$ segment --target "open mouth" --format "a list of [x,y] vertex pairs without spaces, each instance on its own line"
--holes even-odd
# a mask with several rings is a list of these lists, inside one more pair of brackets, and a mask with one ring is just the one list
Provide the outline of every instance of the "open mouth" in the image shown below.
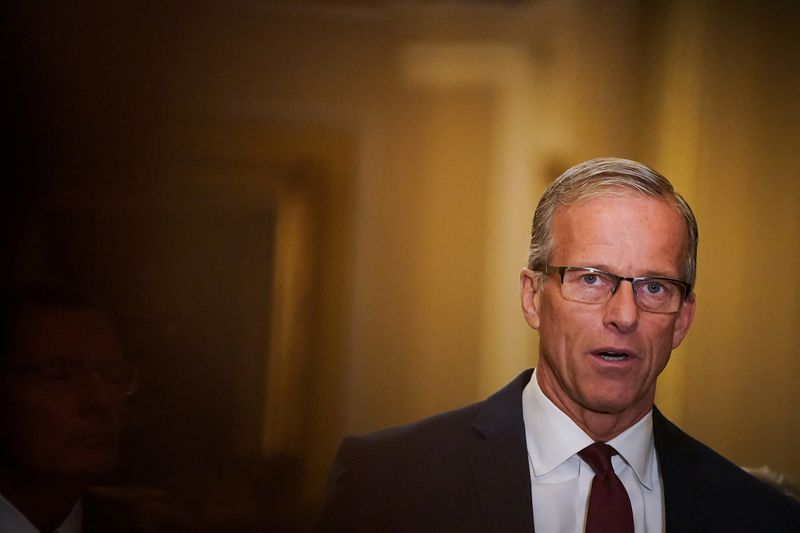
[[619,362],[624,360],[628,358],[628,354],[623,352],[607,351],[601,351],[596,354],[602,359],[609,362]]

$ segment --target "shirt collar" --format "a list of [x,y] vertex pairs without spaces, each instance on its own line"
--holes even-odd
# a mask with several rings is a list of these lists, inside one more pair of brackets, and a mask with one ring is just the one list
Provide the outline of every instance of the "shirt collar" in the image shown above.
[[57,529],[58,533],[81,533],[82,529],[83,515],[83,509],[82,500],[78,500],[78,501],[62,524]]
[[629,464],[635,473],[640,483],[649,489],[653,490],[653,468],[656,457],[652,426],[652,409],[635,424],[616,437],[610,440],[608,444],[616,449],[625,462]]
[[534,476],[539,476],[549,473],[573,456],[579,451],[594,441],[545,396],[538,384],[535,369],[530,381],[523,391],[522,399],[523,403],[523,415],[527,444]]
[[[594,442],[574,421],[547,398],[540,388],[534,371],[531,378],[522,395],[524,424],[533,475],[537,477],[549,473],[583,449]],[[651,490],[653,483],[652,469],[655,458],[655,451],[652,430],[652,410],[635,424],[613,439],[608,442],[633,469],[640,483]]]
[[[18,509],[0,493],[0,528],[3,532],[12,533],[39,533],[39,529],[32,524],[25,515],[21,513]],[[60,533],[80,533],[82,530],[82,502],[79,500],[72,509],[68,516],[56,530]]]
[[38,533],[39,531],[28,519],[0,493],[0,530],[12,533]]

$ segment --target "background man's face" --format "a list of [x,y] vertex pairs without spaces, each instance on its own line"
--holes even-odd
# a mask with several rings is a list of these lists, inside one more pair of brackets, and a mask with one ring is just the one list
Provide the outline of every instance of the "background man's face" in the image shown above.
[[[10,461],[18,468],[47,477],[85,479],[104,473],[114,467],[126,405],[124,393],[109,384],[94,370],[81,372],[79,379],[68,383],[55,377],[46,377],[33,372],[6,371],[1,374],[0,403],[0,445]],[[27,309],[14,325],[14,344],[3,365],[20,366],[56,362],[91,366],[120,360],[122,356],[118,339],[106,318],[98,312],[90,309],[41,308]]]
[[[677,347],[687,332],[693,315],[694,303],[693,296],[677,314],[655,314],[641,311],[635,304],[631,283],[623,282],[607,304],[586,304],[565,300],[561,295],[557,276],[548,276],[534,298],[537,316],[526,318],[540,333],[539,378],[545,393],[554,394],[569,405],[602,413],[647,412],[654,398],[656,379],[667,363],[672,349]],[[558,208],[553,222],[554,246],[551,264],[557,266],[590,266],[628,277],[658,275],[681,279],[687,248],[686,224],[674,207],[662,201],[637,195],[617,197],[600,197],[572,206]],[[627,353],[623,361],[607,361],[601,357],[601,352]]]

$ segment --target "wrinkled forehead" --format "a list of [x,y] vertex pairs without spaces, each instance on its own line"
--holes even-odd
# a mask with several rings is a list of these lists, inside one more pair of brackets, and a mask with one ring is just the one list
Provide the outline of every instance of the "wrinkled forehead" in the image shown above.
[[687,223],[674,203],[662,198],[628,191],[611,190],[606,194],[593,196],[572,204],[560,205],[555,209],[552,227],[553,252],[566,246],[612,245],[621,252],[629,252],[632,248],[644,255],[657,253],[661,256],[672,258],[679,264],[687,259],[689,239]]
[[[591,206],[602,206],[598,209],[609,211],[614,211],[624,205],[630,205],[632,201],[639,206],[639,210],[644,217],[654,210],[672,212],[670,217],[679,222],[681,236],[688,235],[688,225],[682,214],[679,206],[673,199],[665,197],[651,195],[625,187],[615,186],[596,189],[578,198],[572,199],[565,197],[560,200],[553,211],[553,221],[560,216],[577,211],[591,211]],[[589,205],[589,209],[584,208]]]
[[8,323],[6,347],[3,357],[18,364],[31,363],[57,359],[66,359],[87,362],[121,357],[121,347],[119,339],[109,319],[101,311],[87,307],[62,307],[37,305],[25,307]]

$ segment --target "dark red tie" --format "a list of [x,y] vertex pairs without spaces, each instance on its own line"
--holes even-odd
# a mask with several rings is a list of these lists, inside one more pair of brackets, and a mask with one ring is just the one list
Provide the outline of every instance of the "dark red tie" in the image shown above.
[[611,464],[611,457],[618,452],[612,447],[602,442],[596,442],[577,453],[581,458],[590,465],[595,474],[591,485],[585,533],[634,533],[631,503],[628,494],[619,478],[615,473]]

